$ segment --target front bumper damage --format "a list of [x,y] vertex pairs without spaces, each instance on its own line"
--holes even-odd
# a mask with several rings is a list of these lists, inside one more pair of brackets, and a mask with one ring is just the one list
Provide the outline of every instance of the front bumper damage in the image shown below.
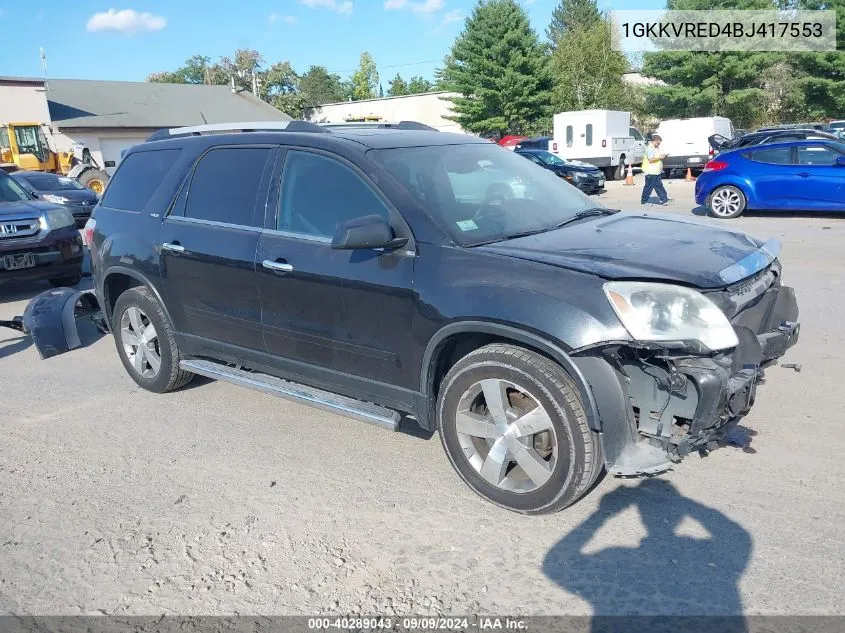
[[64,353],[82,346],[83,342],[78,326],[79,320],[90,316],[101,333],[106,327],[98,301],[94,291],[81,291],[70,288],[56,288],[42,293],[31,300],[25,310],[23,316],[16,317],[9,321],[0,321],[0,326],[20,331],[30,336],[42,359],[46,359]]
[[757,388],[764,380],[765,367],[780,357],[797,342],[799,336],[798,309],[793,289],[778,284],[779,266],[775,266],[737,288],[726,290],[722,297],[713,297],[731,318],[740,344],[731,351],[706,355],[648,346],[613,345],[591,350],[573,358],[593,391],[601,420],[601,435],[608,472],[622,476],[648,475],[664,471],[694,451],[704,454],[728,441],[740,420],[749,412],[755,401]]

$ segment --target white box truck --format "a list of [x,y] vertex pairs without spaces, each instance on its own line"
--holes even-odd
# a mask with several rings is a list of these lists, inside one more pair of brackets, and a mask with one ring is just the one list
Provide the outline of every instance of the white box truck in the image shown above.
[[605,173],[608,180],[624,178],[628,164],[639,165],[642,160],[645,142],[641,133],[630,125],[630,112],[594,109],[572,112],[564,112],[553,115],[554,136],[549,143],[549,151],[569,160],[579,160],[601,168]]
[[733,139],[736,133],[730,118],[716,117],[665,120],[658,125],[657,132],[662,138],[660,150],[669,154],[663,162],[666,175],[673,169],[691,169],[699,172],[714,154],[708,139],[712,135],[717,134],[729,139]]

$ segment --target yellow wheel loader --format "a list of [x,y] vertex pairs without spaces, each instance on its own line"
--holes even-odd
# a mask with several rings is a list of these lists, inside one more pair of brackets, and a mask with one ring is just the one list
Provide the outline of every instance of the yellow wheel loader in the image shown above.
[[89,149],[79,146],[70,151],[54,152],[49,146],[41,124],[33,122],[16,122],[14,123],[0,123],[0,168],[8,172],[19,170],[31,170],[58,173],[75,179],[81,184],[99,194],[103,193],[109,178],[108,174],[93,161]]

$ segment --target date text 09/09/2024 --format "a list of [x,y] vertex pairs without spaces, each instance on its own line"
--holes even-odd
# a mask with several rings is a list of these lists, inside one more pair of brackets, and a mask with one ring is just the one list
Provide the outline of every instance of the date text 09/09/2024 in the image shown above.
[[524,620],[518,618],[502,617],[480,617],[471,619],[467,617],[404,617],[400,618],[384,617],[338,617],[328,618],[308,618],[308,629],[315,630],[329,630],[333,629],[344,630],[431,630],[460,631],[472,629],[481,630],[526,630],[526,624]]

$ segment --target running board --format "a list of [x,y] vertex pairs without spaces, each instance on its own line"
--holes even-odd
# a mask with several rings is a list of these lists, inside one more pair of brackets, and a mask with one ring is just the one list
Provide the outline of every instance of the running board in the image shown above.
[[401,416],[398,412],[373,404],[360,401],[340,395],[296,383],[261,373],[247,371],[212,361],[194,359],[180,361],[180,368],[190,372],[270,394],[302,404],[311,406],[339,414],[395,431],[398,427]]

